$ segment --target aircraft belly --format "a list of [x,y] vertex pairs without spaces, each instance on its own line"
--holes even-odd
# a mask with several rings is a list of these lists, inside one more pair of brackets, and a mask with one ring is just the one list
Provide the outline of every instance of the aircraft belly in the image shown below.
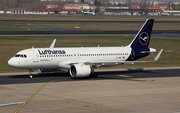
[[53,68],[51,67],[56,68],[58,67],[58,63],[56,61],[52,60],[41,60],[39,64],[40,66],[38,67],[43,68]]

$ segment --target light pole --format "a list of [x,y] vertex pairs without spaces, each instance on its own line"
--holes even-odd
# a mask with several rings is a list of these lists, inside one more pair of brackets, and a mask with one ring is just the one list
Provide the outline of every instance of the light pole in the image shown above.
[[4,0],[4,14],[6,14],[6,8],[7,0]]

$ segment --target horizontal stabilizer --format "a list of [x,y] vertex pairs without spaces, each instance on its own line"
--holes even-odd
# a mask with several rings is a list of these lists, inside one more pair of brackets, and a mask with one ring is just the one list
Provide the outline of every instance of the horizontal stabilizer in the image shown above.
[[154,61],[157,61],[159,58],[163,50],[162,48],[159,53],[158,53],[154,59]]
[[146,61],[132,61],[135,62],[154,62],[158,60],[163,50],[162,48],[156,56],[155,56],[154,60]]

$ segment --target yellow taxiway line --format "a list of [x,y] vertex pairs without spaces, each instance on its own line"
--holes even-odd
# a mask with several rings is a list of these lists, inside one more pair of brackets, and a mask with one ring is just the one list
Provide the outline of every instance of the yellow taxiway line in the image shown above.
[[43,91],[41,90],[51,82],[53,81],[50,81],[46,83],[42,86],[32,95],[25,101],[26,102],[22,104],[14,113],[18,113],[27,103],[31,100],[41,91]]
[[124,75],[116,75],[124,78],[132,78],[132,76]]

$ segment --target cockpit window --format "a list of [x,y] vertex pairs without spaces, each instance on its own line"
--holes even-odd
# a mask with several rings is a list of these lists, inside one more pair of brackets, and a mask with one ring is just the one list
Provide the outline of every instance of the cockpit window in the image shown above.
[[15,57],[20,57],[20,55],[18,54],[16,54]]
[[27,58],[27,55],[25,54],[16,54],[15,57]]
[[27,58],[27,55],[24,54],[24,58]]

